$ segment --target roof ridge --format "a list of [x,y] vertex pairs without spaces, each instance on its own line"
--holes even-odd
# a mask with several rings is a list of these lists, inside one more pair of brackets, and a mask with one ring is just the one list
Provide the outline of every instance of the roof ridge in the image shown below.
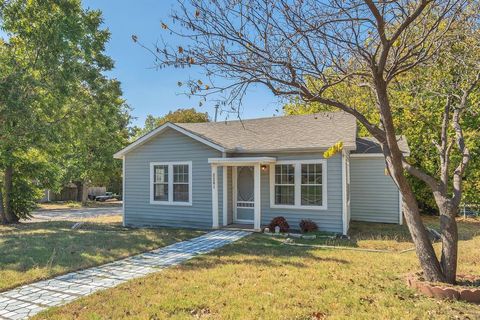
[[317,115],[338,114],[342,114],[354,117],[354,116],[340,110],[341,111],[330,111],[320,112],[305,114],[292,114],[275,116],[245,119],[228,120],[224,120],[215,122],[193,122],[179,123],[175,122],[174,124],[178,125],[201,124],[211,124],[209,125],[225,123],[242,122],[251,122],[261,120],[289,118],[292,117],[305,117]]

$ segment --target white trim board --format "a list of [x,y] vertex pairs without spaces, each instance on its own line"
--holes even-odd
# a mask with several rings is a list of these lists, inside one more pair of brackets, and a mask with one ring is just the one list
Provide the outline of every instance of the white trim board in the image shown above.
[[227,227],[228,223],[228,173],[228,167],[224,166],[223,168],[222,177],[222,189],[223,187],[222,194],[222,225]]
[[354,153],[351,153],[350,156],[352,158],[384,158],[384,154],[382,153],[362,153],[358,154]]
[[[150,204],[159,205],[189,206],[192,206],[193,184],[193,177],[192,161],[174,161],[172,162],[150,162]],[[189,171],[189,201],[187,202],[173,201],[173,165],[188,165]],[[153,176],[154,170],[154,166],[158,165],[163,165],[168,166],[168,201],[164,201],[154,200],[154,190],[153,185],[154,181]]]
[[348,212],[347,201],[347,155],[345,151],[343,151],[342,154],[342,168],[341,172],[342,178],[342,223],[343,235],[347,235],[349,226],[348,215],[347,210]]
[[256,164],[262,164],[275,163],[277,158],[273,157],[237,157],[235,158],[208,158],[208,163],[210,164],[214,164],[228,166],[253,166]]
[[211,147],[222,152],[227,151],[223,147],[208,140],[196,135],[189,131],[184,129],[179,126],[169,122],[168,122],[157,128],[145,135],[141,137],[123,149],[114,154],[114,158],[121,159],[124,155],[142,145],[151,139],[165,130],[165,129],[170,128],[179,132]]
[[403,225],[403,196],[400,190],[399,191],[399,225]]
[[124,227],[126,226],[125,219],[125,193],[126,179],[125,175],[126,169],[126,158],[124,155],[122,158],[122,226]]

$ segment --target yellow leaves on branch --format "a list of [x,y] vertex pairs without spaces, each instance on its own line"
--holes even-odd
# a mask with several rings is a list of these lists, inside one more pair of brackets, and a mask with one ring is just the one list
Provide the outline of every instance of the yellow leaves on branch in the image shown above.
[[323,157],[326,159],[327,159],[340,152],[343,150],[343,142],[341,141],[339,141],[329,148],[323,153]]

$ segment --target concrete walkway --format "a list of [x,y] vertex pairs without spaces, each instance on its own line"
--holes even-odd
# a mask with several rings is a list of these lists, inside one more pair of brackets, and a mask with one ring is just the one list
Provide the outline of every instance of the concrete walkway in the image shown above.
[[0,319],[26,319],[49,307],[62,305],[97,291],[114,287],[129,280],[137,278],[186,261],[200,254],[205,254],[250,234],[244,231],[230,231],[220,230],[211,232],[199,237],[177,243],[148,252],[89,269],[70,273],[47,280],[25,285],[0,294]]

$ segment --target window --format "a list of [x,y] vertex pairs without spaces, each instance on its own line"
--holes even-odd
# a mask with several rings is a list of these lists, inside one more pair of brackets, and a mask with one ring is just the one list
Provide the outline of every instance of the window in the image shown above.
[[155,201],[168,201],[168,166],[166,165],[158,165],[154,166],[154,194],[153,196]]
[[327,210],[326,187],[326,160],[320,159],[318,160],[280,161],[270,167],[271,183],[271,208],[289,208]]
[[316,164],[301,164],[302,177],[301,178],[301,205],[312,206],[322,206],[322,164],[314,163]]
[[189,165],[173,165],[173,201],[185,202],[189,202]]
[[284,164],[282,165],[275,165],[275,204],[280,205],[295,205],[295,185],[294,166],[290,164]]
[[150,203],[155,204],[184,205],[191,205],[192,201],[192,183],[191,179],[192,171],[192,166],[191,162],[174,162],[170,163],[150,163],[151,188]]

